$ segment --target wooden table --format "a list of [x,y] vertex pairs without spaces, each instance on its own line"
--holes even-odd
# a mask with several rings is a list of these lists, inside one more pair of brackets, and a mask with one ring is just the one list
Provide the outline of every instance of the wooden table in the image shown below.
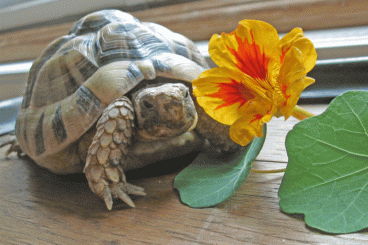
[[[173,188],[173,181],[178,172],[192,160],[194,156],[183,157],[180,166],[171,166],[169,161],[144,170],[143,176],[141,170],[128,173],[129,181],[145,188],[148,194],[146,197],[134,197],[136,208],[129,208],[121,202],[116,203],[112,211],[108,211],[103,202],[90,191],[83,175],[61,176],[52,174],[36,166],[31,160],[19,159],[13,154],[7,160],[4,156],[5,149],[0,149],[0,244],[202,244],[368,244],[367,230],[352,234],[338,235],[331,235],[306,227],[302,215],[286,215],[279,209],[277,193],[283,174],[266,174],[252,173],[238,191],[227,201],[213,208],[193,209],[181,203],[177,192]],[[297,121],[292,118],[285,122],[281,119],[274,119],[269,123],[267,139],[261,153],[252,166],[258,169],[274,169],[286,167],[287,158],[284,145],[284,139],[287,133]],[[324,111],[327,105],[311,105],[303,107],[318,114]]]

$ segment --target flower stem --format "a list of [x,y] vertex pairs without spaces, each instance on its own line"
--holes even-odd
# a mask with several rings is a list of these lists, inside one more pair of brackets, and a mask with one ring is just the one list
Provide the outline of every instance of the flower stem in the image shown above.
[[285,172],[286,168],[279,169],[269,170],[260,170],[252,168],[251,171],[255,173],[280,173]]
[[307,118],[315,116],[315,115],[298,106],[299,105],[296,105],[293,110],[291,115],[295,118],[299,120],[303,120]]

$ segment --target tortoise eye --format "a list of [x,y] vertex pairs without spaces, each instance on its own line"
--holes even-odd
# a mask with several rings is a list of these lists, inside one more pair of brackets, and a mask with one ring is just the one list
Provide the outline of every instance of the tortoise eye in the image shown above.
[[153,108],[153,104],[146,100],[144,100],[143,103],[142,102],[144,108],[148,109],[152,109]]

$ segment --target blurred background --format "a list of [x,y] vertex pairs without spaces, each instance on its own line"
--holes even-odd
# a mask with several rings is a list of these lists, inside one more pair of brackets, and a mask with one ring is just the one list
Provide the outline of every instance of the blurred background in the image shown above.
[[91,0],[87,1],[77,0],[0,0],[0,121],[8,121],[14,118],[11,114],[15,111],[25,88],[28,72],[33,60],[40,55],[43,49],[52,41],[58,37],[67,34],[72,25],[84,15],[97,10],[109,8],[119,9],[130,13],[142,21],[155,22],[184,35],[196,42],[197,46],[210,62],[207,51],[208,41],[212,35],[235,30],[239,21],[243,19],[256,19],[265,21],[273,25],[281,35],[288,32],[295,27],[300,27],[304,29],[307,37],[315,44],[318,55],[318,62],[314,70],[308,75],[316,79],[316,83],[303,92],[301,99],[301,103],[326,103],[336,96],[347,90],[355,89],[368,90],[368,1],[364,0],[206,0],[195,1],[191,0]]

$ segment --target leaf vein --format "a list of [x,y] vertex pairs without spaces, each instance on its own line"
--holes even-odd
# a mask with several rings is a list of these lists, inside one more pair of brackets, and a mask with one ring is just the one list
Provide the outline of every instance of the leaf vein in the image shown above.
[[314,140],[318,142],[329,146],[336,149],[344,152],[350,155],[360,156],[361,157],[366,157],[367,159],[368,155],[355,152],[352,152],[344,149],[332,144],[319,139],[313,137],[306,134],[302,134],[302,135]]
[[[363,122],[362,122],[360,117],[359,116],[354,110],[348,101],[343,97],[342,98],[349,107],[352,112],[358,120],[360,124],[364,131],[365,135],[367,135],[368,136],[366,128],[364,126]],[[362,109],[362,111],[363,111],[366,105],[366,103]]]
[[[314,189],[314,188],[329,184],[340,180],[346,178],[353,176],[358,173],[360,173],[368,170],[368,165],[367,167],[360,169],[354,172],[349,173],[349,174],[338,177],[325,182],[316,184],[307,188],[297,191],[290,195],[290,196],[294,196],[303,192],[307,190]],[[368,181],[367,184],[365,185],[368,185]],[[335,182],[334,185],[336,184]],[[311,173],[310,171],[309,173]]]

